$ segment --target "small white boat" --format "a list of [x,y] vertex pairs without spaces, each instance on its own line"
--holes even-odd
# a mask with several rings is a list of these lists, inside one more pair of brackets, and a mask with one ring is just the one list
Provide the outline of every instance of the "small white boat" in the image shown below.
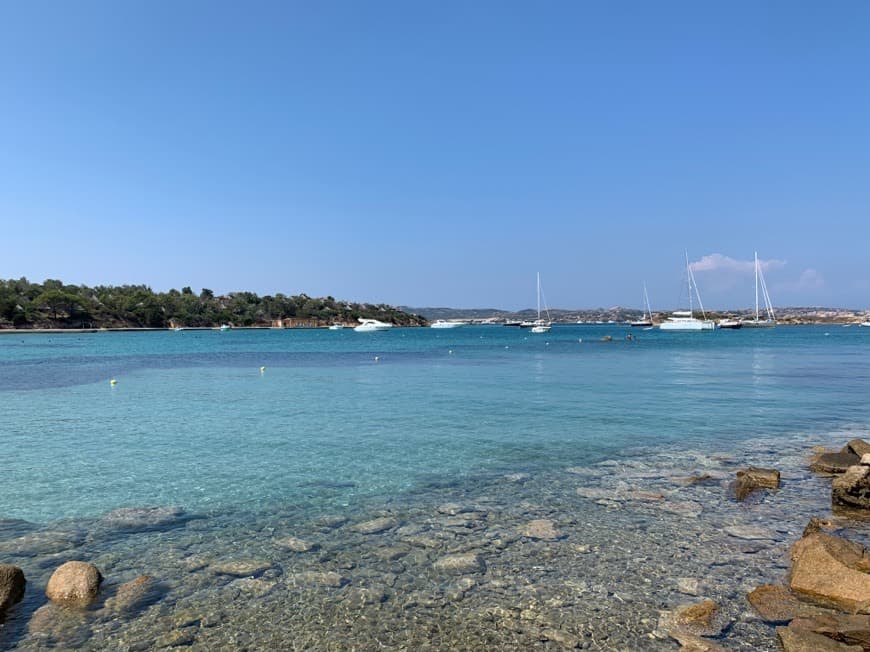
[[546,305],[546,300],[544,300],[544,308],[547,315],[547,320],[541,319],[541,303],[542,293],[540,279],[540,274],[538,271],[537,276],[537,319],[530,324],[531,328],[531,333],[539,334],[549,332],[551,329],[551,322],[548,309]]
[[[776,321],[773,309],[761,268],[758,261],[757,252],[755,252],[755,313],[754,320],[748,320],[744,322],[744,326],[751,328],[768,328],[776,326]],[[759,287],[762,292],[762,296],[765,306],[766,318],[760,319],[759,303]]]
[[392,328],[392,324],[383,322],[375,319],[357,318],[360,324],[354,328],[354,331],[359,332],[370,332],[383,331]]
[[328,327],[329,330],[342,330],[345,328],[343,324],[341,324],[335,323],[337,324],[333,324]]
[[649,327],[653,325],[651,311],[649,303],[646,285],[643,283],[644,293],[644,311],[641,317],[641,319],[629,322],[630,327]]
[[174,327],[172,330],[175,332],[180,332],[184,330],[184,328],[182,327]]
[[870,321],[863,321],[865,322],[861,322],[859,325],[863,327],[870,327]]
[[232,329],[232,326],[229,324],[222,324],[219,328],[220,331],[228,331]]
[[467,325],[467,322],[461,321],[452,321],[442,320],[438,319],[430,325],[431,328],[442,329],[450,329],[462,327]]
[[743,322],[739,320],[735,319],[721,319],[718,323],[718,327],[721,329],[739,329],[743,327]]
[[[686,254],[686,262],[687,278],[689,301],[689,310],[685,311],[674,311],[670,317],[664,322],[659,325],[659,329],[663,330],[686,331],[691,331],[714,330],[716,325],[712,320],[707,319],[703,307],[695,280],[689,262],[687,252]],[[693,312],[693,293],[697,298],[703,319],[695,318]]]

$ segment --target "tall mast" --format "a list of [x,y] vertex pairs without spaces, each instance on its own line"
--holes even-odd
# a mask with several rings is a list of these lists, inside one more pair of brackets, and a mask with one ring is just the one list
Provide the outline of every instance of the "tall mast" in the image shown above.
[[758,265],[757,250],[755,253],[755,321],[758,322],[759,320],[759,310],[758,291],[758,287],[759,269]]
[[691,269],[690,268],[687,249],[685,253],[687,276],[687,287],[689,298],[689,308],[690,316],[693,316],[693,303],[692,290],[693,290]]
[[644,290],[644,300],[646,312],[646,316],[651,320],[651,311],[648,298],[647,289],[646,285],[644,280],[643,286]]
[[540,304],[540,274],[541,273],[537,272],[537,318],[539,321],[541,317]]

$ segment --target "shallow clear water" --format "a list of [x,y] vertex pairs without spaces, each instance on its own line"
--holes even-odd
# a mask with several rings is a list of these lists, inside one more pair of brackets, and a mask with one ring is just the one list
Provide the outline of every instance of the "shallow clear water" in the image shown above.
[[[486,471],[521,470],[602,459],[627,446],[671,442],[739,442],[763,435],[837,429],[867,422],[870,387],[870,329],[832,327],[679,334],[614,327],[557,327],[547,336],[504,327],[471,327],[457,330],[403,329],[367,335],[348,331],[257,331],[3,336],[0,340],[0,392],[6,489],[0,496],[0,515],[38,521],[99,514],[120,506],[179,505],[191,511],[267,507],[276,501],[352,503],[356,496],[388,496],[424,481]],[[598,341],[608,333],[615,341]]]
[[[510,514],[523,500],[571,506],[544,510],[565,522],[576,519],[576,476],[565,478],[565,468],[635,460],[638,453],[690,460],[671,473],[691,473],[708,454],[727,452],[742,460],[770,454],[777,441],[789,442],[788,459],[799,459],[801,446],[843,440],[866,432],[870,423],[870,328],[830,326],[691,333],[666,333],[609,326],[558,326],[545,336],[507,327],[469,327],[451,330],[403,329],[367,334],[346,331],[203,331],[0,336],[0,468],[5,482],[0,497],[0,518],[31,522],[8,535],[75,527],[91,533],[73,545],[76,558],[99,558],[123,580],[120,553],[145,560],[176,538],[208,536],[221,555],[240,541],[256,548],[265,531],[320,532],[311,524],[328,514],[359,521],[402,506],[404,522],[446,500],[490,501],[484,512]],[[103,539],[94,534],[103,515],[120,507],[177,506],[196,518],[158,532]],[[38,579],[47,574],[59,551],[19,553]],[[151,611],[177,606],[194,590],[180,581]],[[629,649],[644,639],[654,649],[669,649],[669,642],[644,638],[647,622],[625,639]],[[616,529],[647,527],[651,515],[621,513]],[[416,625],[408,623],[407,637],[394,639],[395,645],[412,645]],[[13,642],[23,648],[31,644],[20,623]],[[496,480],[524,473],[531,479],[517,484]],[[609,517],[597,527],[595,537],[607,538]],[[326,640],[307,648],[342,649]],[[184,538],[184,556],[198,545]],[[371,584],[351,575],[350,586]],[[229,643],[201,635],[211,646]],[[286,579],[288,565],[274,562]],[[153,559],[148,573],[164,563]],[[265,648],[265,639],[247,642]],[[404,571],[422,582],[420,572]]]

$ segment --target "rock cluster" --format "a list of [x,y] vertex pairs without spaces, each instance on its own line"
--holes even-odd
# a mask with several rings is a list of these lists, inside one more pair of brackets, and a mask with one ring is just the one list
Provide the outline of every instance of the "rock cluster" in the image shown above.
[[[801,537],[792,547],[790,557],[792,563],[787,586],[760,586],[746,596],[748,600],[765,621],[778,625],[777,634],[785,652],[822,651],[857,651],[870,649],[870,562],[870,554],[862,544],[822,531],[835,529],[833,522],[813,517]],[[837,474],[832,483],[832,504],[862,509],[870,508],[870,444],[859,439],[851,440],[841,451],[820,451],[815,454],[810,465],[812,470],[824,473]]]

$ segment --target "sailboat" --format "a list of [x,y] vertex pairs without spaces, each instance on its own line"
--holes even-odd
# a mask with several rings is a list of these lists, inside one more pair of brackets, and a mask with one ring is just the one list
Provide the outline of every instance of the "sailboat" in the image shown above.
[[629,322],[631,327],[650,327],[653,325],[651,311],[648,298],[647,289],[644,281],[643,287],[644,289],[644,312],[641,319]]
[[546,300],[545,303],[545,311],[547,315],[547,320],[543,320],[541,317],[541,297],[542,295],[540,279],[540,274],[538,271],[537,276],[537,318],[533,324],[531,330],[532,333],[548,333],[551,329],[551,322],[549,312],[546,306]]
[[[755,315],[754,320],[747,320],[743,322],[743,327],[754,328],[759,328],[774,327],[776,322],[774,313],[761,268],[758,259],[757,252],[755,252]],[[761,288],[762,296],[764,302],[766,317],[761,320],[759,308],[759,288]]]
[[[715,329],[715,322],[707,319],[703,307],[700,296],[689,261],[687,251],[686,253],[686,263],[689,303],[689,310],[685,311],[674,311],[670,317],[658,327],[662,330],[695,331]],[[703,319],[698,319],[694,317],[693,305],[693,291],[697,298]]]

